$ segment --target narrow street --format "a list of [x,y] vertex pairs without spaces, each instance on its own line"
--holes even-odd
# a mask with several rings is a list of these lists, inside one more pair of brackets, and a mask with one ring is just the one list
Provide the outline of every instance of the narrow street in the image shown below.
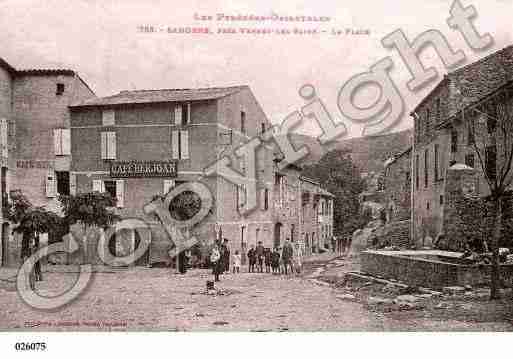
[[[206,294],[206,281],[213,278],[208,270],[191,270],[185,275],[176,275],[170,268],[133,268],[126,270],[105,269],[101,272],[96,273],[87,291],[69,305],[55,312],[45,312],[32,309],[20,300],[12,283],[0,281],[0,292],[3,304],[0,327],[9,330],[91,331],[95,330],[196,331],[206,330],[277,331],[382,331],[512,330],[512,324],[501,320],[488,322],[468,321],[433,315],[427,310],[392,313],[376,310],[357,300],[340,300],[343,291],[315,278],[323,268],[330,274],[344,267],[343,261],[339,259],[329,263],[321,261],[304,265],[306,269],[301,277],[291,277],[245,273],[224,275],[221,282],[216,285],[217,294]],[[63,267],[53,266],[47,268],[44,282],[37,284],[41,292],[47,295],[63,289],[74,281],[76,274],[64,272]]]

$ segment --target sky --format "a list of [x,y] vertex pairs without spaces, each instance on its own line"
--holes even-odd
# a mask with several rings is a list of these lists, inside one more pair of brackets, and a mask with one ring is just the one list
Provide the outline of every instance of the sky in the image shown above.
[[[397,29],[402,29],[410,40],[429,29],[440,30],[455,50],[461,49],[467,57],[466,64],[513,43],[513,28],[511,24],[513,0],[460,0],[464,6],[474,5],[479,15],[473,22],[480,33],[491,33],[495,44],[486,51],[476,53],[467,46],[460,33],[450,28],[446,23],[452,1],[432,0],[411,0],[383,1],[369,0],[347,1],[217,1],[103,0],[99,1],[73,0],[0,0],[0,56],[16,68],[70,68],[77,71],[99,96],[108,96],[123,90],[173,88],[213,87],[239,85],[249,85],[271,121],[278,124],[290,113],[301,108],[306,103],[298,94],[299,87],[311,83],[335,121],[343,120],[336,103],[338,94],[344,83],[353,76],[366,71],[379,60],[390,56],[394,63],[391,75],[406,104],[405,116],[394,131],[412,127],[412,121],[407,115],[438,81],[413,94],[405,85],[411,76],[396,51],[384,48],[380,42],[383,37]],[[322,23],[254,22],[214,21],[219,13],[230,15],[240,14],[293,16],[300,15],[330,17],[331,21]],[[218,28],[249,28],[321,29],[327,32],[317,35],[283,35],[217,34]],[[209,27],[214,34],[170,34],[166,32],[146,33],[137,30],[140,25],[152,25],[158,28]],[[447,71],[433,49],[428,47],[419,55],[425,66],[435,66],[441,77]],[[379,98],[378,89],[370,87],[363,90],[355,99],[363,106],[371,104]],[[315,123],[305,121],[298,131],[314,136],[321,132]],[[331,35],[332,30],[369,30],[369,35]],[[351,137],[361,135],[362,126],[346,121]],[[213,21],[196,20],[194,16],[214,16]]]

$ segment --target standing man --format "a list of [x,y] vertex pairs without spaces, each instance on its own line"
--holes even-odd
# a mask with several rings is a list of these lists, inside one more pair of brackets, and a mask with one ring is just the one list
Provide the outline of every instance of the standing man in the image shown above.
[[284,244],[281,257],[283,262],[285,275],[289,274],[288,273],[288,269],[289,267],[292,273],[292,266],[293,248],[290,242],[290,238],[287,238]]
[[225,272],[229,273],[230,259],[230,250],[228,244],[228,239],[224,238],[223,244],[222,247],[222,264],[223,266],[222,271]]
[[254,272],[254,268],[256,260],[256,255],[254,246],[252,245],[248,252],[247,251],[247,255],[249,263],[248,272],[250,273]]
[[255,252],[257,261],[258,261],[258,269],[260,273],[263,273],[264,254],[264,248],[261,241],[259,241],[256,248]]
[[213,248],[211,252],[210,259],[210,261],[213,267],[214,278],[215,282],[220,282],[219,275],[221,271],[221,255],[218,244],[216,243]]

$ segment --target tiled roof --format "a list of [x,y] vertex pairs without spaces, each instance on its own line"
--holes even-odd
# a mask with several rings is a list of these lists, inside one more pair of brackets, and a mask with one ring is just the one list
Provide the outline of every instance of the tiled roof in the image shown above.
[[453,116],[468,105],[476,102],[485,97],[500,87],[513,80],[513,45],[510,45],[479,60],[453,71],[446,75],[442,81],[415,107],[414,112],[442,86],[449,86],[453,89],[450,93],[450,104],[448,114],[448,118]]
[[16,73],[16,71],[8,62],[1,58],[0,59],[0,67],[1,67],[8,71],[9,73],[14,74]]
[[23,70],[18,70],[17,69],[16,74],[22,76],[35,76],[42,75],[40,76],[53,75],[63,75],[72,76],[76,74],[74,70],[68,69],[25,69]]
[[236,93],[249,86],[235,86],[231,87],[218,87],[208,88],[186,89],[170,89],[146,90],[122,91],[118,94],[111,96],[99,98],[94,98],[70,105],[70,107],[107,106],[129,104],[141,104],[148,103],[171,102],[191,101],[200,100],[208,100],[221,98],[231,94]]

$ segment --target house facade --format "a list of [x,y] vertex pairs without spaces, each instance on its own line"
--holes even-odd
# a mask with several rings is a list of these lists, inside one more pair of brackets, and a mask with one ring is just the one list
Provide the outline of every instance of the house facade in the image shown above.
[[[413,166],[413,191],[412,196],[413,210],[413,238],[418,245],[428,244],[442,234],[453,219],[447,210],[452,204],[456,188],[462,193],[472,190],[474,196],[484,196],[488,194],[488,190],[473,142],[475,138],[483,139],[486,150],[483,160],[488,173],[496,173],[503,160],[498,156],[500,143],[494,124],[498,106],[511,106],[510,88],[513,77],[513,46],[509,46],[476,62],[449,73],[417,106],[412,113],[414,120],[414,135],[412,156]],[[467,170],[475,170],[474,179],[470,180]],[[461,176],[458,171],[463,171],[467,175]],[[471,128],[469,124],[475,124],[475,128]]]
[[[68,107],[71,103],[93,97],[94,93],[75,71],[67,69],[41,69],[17,70],[2,59],[0,62],[0,138],[2,145],[2,166],[1,174],[2,208],[7,204],[9,191],[20,190],[34,206],[43,206],[57,211],[56,198],[59,193],[69,193],[69,174],[71,162],[70,142],[70,117]],[[18,245],[12,238],[8,223],[2,210],[2,264],[18,261],[15,255],[9,256],[9,252],[17,253],[7,248]]]

